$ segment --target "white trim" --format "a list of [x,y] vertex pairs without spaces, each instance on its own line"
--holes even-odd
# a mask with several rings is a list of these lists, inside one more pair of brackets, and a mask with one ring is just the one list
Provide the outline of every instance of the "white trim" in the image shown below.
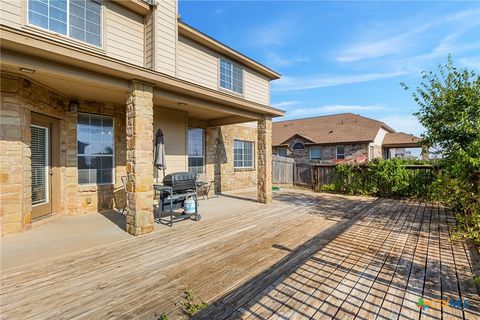
[[45,129],[45,182],[45,201],[43,202],[38,203],[34,204],[32,202],[32,207],[42,205],[49,203],[49,198],[50,194],[49,189],[49,128],[44,126],[36,125],[31,124],[31,127],[35,127],[43,129]]

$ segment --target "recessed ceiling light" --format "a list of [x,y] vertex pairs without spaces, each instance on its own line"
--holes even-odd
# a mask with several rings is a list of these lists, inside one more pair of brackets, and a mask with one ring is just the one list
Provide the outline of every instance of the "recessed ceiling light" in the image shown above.
[[19,69],[20,71],[26,73],[33,74],[37,71],[36,70],[22,67],[21,67]]

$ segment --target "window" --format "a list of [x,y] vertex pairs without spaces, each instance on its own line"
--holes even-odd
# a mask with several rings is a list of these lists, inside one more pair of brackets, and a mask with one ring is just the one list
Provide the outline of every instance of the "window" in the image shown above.
[[109,184],[113,183],[114,156],[114,133],[113,118],[109,117],[90,114],[82,114],[78,113],[77,136],[78,160],[78,184]]
[[287,148],[283,147],[279,148],[278,149],[278,155],[283,157],[287,157]]
[[234,140],[234,168],[253,168],[253,147],[254,143],[248,141]]
[[370,146],[369,148],[370,154],[370,159],[374,159],[374,146]]
[[101,11],[102,5],[95,0],[28,0],[28,22],[33,25],[38,26],[43,28],[93,45],[102,46],[101,33],[102,26],[101,19]]
[[336,159],[345,159],[345,147],[343,146],[337,146],[336,149]]
[[313,147],[311,148],[310,149],[310,159],[313,160],[321,160],[321,154],[320,147]]
[[299,142],[298,142],[294,144],[292,148],[294,150],[301,150],[305,149],[305,145],[303,143]]
[[188,133],[188,158],[189,172],[196,173],[194,174],[200,173],[204,173],[204,130],[199,128],[189,128]]
[[243,92],[243,70],[242,68],[223,59],[220,59],[220,87],[226,89],[242,94]]

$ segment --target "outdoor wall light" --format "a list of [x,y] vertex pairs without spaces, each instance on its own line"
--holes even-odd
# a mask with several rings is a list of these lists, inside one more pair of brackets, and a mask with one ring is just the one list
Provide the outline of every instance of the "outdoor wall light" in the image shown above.
[[37,71],[36,70],[22,67],[21,67],[19,69],[20,71],[26,73],[33,74]]
[[76,99],[69,101],[69,111],[72,112],[77,112],[79,107],[79,103]]

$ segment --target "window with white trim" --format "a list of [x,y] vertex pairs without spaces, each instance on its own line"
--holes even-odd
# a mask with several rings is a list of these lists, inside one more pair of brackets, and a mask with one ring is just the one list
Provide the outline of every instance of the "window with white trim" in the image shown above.
[[243,69],[240,67],[224,59],[220,59],[220,87],[224,89],[230,90],[243,95]]
[[343,146],[337,146],[336,149],[336,159],[345,159],[345,147]]
[[254,143],[250,141],[234,140],[234,168],[253,168],[253,155]]
[[204,145],[204,129],[198,128],[188,128],[188,158],[189,172],[197,174],[200,173],[204,173],[205,160]]
[[77,123],[77,146],[78,150],[77,154],[78,162],[78,184],[109,184],[113,183],[114,161],[114,123],[112,117],[89,114],[79,113]]
[[310,160],[321,160],[321,152],[320,147],[311,147],[310,150]]
[[57,33],[97,46],[102,46],[102,4],[95,0],[28,0],[28,23],[48,30]]

